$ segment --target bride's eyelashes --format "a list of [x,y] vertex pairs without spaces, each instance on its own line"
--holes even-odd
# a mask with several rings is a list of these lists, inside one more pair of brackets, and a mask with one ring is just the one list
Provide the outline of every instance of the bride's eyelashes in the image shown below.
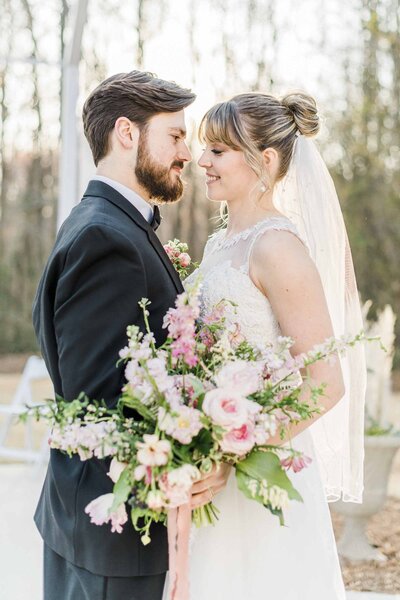
[[[223,153],[223,151],[222,150],[212,149],[211,148],[211,152],[216,155],[219,155]],[[206,152],[207,149],[205,148],[201,148],[202,153]]]

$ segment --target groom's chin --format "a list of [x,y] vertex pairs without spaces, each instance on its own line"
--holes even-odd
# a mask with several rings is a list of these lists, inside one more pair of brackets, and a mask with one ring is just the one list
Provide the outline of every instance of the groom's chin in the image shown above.
[[176,190],[164,191],[162,195],[152,197],[152,201],[158,204],[171,204],[176,203],[182,200],[186,186],[186,184],[181,181],[182,185]]

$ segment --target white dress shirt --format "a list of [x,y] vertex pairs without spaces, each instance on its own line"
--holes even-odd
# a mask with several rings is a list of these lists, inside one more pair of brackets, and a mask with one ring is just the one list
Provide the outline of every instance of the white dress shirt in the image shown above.
[[153,215],[153,210],[152,206],[131,189],[120,183],[108,177],[103,176],[99,175],[92,176],[92,180],[96,180],[101,181],[112,187],[127,199],[143,216],[149,223],[152,221]]

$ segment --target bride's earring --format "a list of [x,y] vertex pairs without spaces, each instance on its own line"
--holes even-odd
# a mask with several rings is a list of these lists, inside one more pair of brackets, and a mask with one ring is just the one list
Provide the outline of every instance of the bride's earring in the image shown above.
[[265,193],[267,190],[266,186],[263,183],[260,187],[260,189],[261,193]]

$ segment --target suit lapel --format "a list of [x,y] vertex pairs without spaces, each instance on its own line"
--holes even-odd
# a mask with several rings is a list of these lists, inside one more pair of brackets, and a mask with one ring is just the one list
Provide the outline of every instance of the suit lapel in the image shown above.
[[91,180],[88,185],[83,197],[100,197],[109,201],[125,213],[135,224],[146,232],[149,241],[162,261],[170,276],[178,293],[183,292],[183,286],[178,274],[167,255],[159,239],[150,225],[139,211],[121,194],[116,190],[102,181],[96,180]]

